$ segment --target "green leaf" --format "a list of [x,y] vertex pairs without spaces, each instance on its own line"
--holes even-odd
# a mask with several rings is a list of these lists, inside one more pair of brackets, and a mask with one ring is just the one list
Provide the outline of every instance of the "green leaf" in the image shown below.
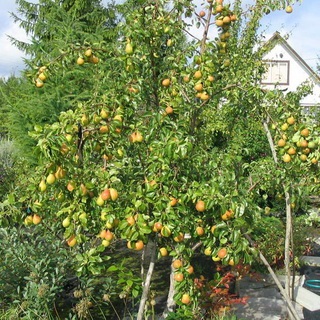
[[110,266],[107,270],[109,272],[119,271],[118,270],[120,269],[115,265]]

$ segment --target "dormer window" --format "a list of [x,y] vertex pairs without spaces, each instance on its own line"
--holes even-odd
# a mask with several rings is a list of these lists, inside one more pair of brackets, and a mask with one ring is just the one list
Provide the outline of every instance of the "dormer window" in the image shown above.
[[267,60],[269,61],[264,61],[264,63],[266,67],[266,71],[262,78],[262,84],[269,84],[288,85],[289,83],[289,61],[279,60]]

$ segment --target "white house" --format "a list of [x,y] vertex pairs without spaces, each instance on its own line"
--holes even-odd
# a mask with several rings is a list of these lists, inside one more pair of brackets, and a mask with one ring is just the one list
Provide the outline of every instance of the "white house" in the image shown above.
[[313,86],[313,93],[304,98],[300,103],[307,110],[313,106],[320,105],[320,76],[316,74],[288,43],[278,32],[275,32],[273,36],[267,42],[271,49],[264,55],[263,60],[267,64],[268,69],[262,81],[263,88],[272,89],[276,86],[278,88],[287,92],[295,91],[297,87],[306,81],[310,81]]

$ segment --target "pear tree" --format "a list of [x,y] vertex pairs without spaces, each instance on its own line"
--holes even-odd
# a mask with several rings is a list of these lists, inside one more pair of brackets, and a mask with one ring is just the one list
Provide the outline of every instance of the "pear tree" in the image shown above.
[[[257,199],[259,190],[277,188],[284,192],[286,204],[286,219],[291,225],[293,197],[298,199],[304,184],[318,176],[319,142],[318,124],[308,120],[299,107],[299,99],[310,92],[304,85],[295,93],[285,96],[280,90],[268,91],[261,88],[260,81],[265,70],[262,60],[265,47],[256,48],[261,39],[258,34],[259,22],[264,15],[280,9],[285,13],[288,1],[258,1],[248,7],[239,0],[232,3],[215,0],[200,4],[190,0],[157,1],[141,1],[135,6],[129,0],[124,6],[129,7],[118,26],[119,40],[108,47],[104,42],[77,46],[48,64],[52,75],[62,66],[69,72],[81,68],[88,71],[91,93],[89,97],[73,99],[74,108],[60,113],[59,121],[50,125],[36,127],[30,134],[36,139],[41,155],[37,178],[30,182],[30,193],[22,198],[37,215],[36,222],[54,225],[56,232],[62,233],[66,245],[75,250],[82,248],[77,255],[76,270],[80,276],[87,273],[101,274],[106,260],[112,261],[113,247],[120,242],[124,242],[129,252],[150,252],[148,271],[143,273],[143,287],[137,319],[143,318],[148,298],[152,274],[157,260],[168,255],[172,257],[171,282],[165,314],[176,310],[187,318],[197,317],[201,312],[197,302],[199,295],[194,284],[192,258],[198,251],[210,256],[214,262],[224,265],[250,264],[259,254],[249,237],[252,224],[262,218],[265,210]],[[265,138],[269,156],[246,161],[247,146],[243,136],[257,126]],[[289,251],[291,230],[287,229],[287,251]],[[34,85],[44,91],[51,79],[45,79],[45,86]],[[35,76],[39,78],[42,73],[37,69]],[[115,68],[103,68],[104,63]]]

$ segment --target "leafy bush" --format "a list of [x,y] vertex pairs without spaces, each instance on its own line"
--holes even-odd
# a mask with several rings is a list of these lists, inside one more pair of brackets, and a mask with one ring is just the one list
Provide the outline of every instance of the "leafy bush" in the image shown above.
[[305,224],[309,226],[319,227],[320,225],[320,209],[318,208],[314,208],[309,210],[306,217],[305,218]]
[[[284,236],[285,232],[285,224],[280,218],[274,217],[266,217],[258,221],[260,222],[254,226],[253,233],[253,237],[259,249],[273,268],[283,268],[284,256],[284,250],[285,240]],[[294,255],[298,257],[306,253],[310,244],[309,236],[312,232],[312,228],[306,224],[306,216],[301,216],[295,219],[293,229]]]
[[0,298],[4,305],[12,308],[12,304],[19,304],[19,312],[28,318],[43,318],[53,310],[54,304],[58,294],[63,290],[63,286],[67,279],[71,264],[68,251],[61,246],[61,241],[55,237],[53,233],[47,232],[40,226],[33,228],[27,229],[23,227],[17,228],[12,226],[9,228],[0,228],[0,234],[1,244],[0,253],[2,258],[0,264]]

